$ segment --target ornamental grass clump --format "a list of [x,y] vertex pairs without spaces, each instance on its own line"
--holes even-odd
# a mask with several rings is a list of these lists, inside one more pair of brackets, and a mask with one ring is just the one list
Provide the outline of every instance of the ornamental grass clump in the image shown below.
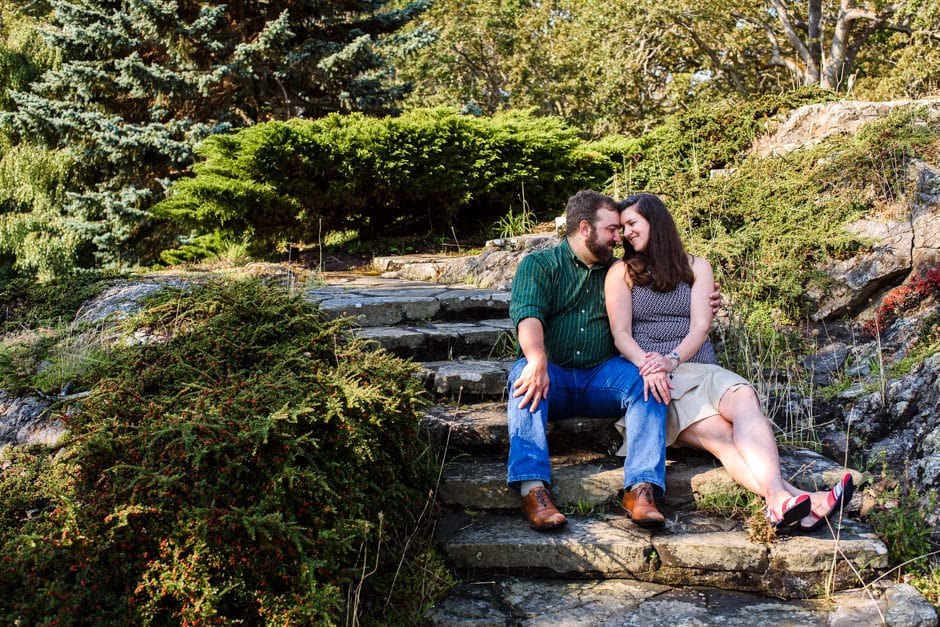
[[163,293],[133,321],[133,330],[171,339],[166,343],[127,348],[114,355],[79,411],[62,416],[70,431],[61,453],[52,459],[41,450],[17,451],[0,466],[0,619],[1,623],[178,624],[329,624],[343,621],[346,594],[354,585],[368,598],[360,555],[368,555],[369,567],[394,572],[402,558],[393,542],[413,531],[433,483],[434,465],[418,433],[418,412],[424,401],[413,365],[384,352],[366,352],[341,322],[326,320],[314,306],[255,280]]

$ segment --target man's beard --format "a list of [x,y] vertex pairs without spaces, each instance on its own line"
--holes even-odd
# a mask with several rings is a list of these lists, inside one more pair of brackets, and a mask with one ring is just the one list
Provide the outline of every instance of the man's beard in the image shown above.
[[613,259],[613,248],[612,243],[610,246],[602,244],[597,237],[597,230],[592,227],[591,235],[586,242],[586,247],[596,258],[598,263],[610,263]]

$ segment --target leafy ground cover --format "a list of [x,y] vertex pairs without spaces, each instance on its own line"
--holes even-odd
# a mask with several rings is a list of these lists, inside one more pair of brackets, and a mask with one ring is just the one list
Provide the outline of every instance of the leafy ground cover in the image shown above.
[[40,448],[7,452],[0,473],[0,622],[41,624],[84,622],[96,624],[332,624],[356,614],[380,614],[387,602],[393,609],[392,620],[411,621],[399,614],[420,611],[424,597],[414,591],[434,584],[414,581],[413,567],[425,578],[440,571],[431,548],[420,542],[411,543],[407,561],[404,549],[421,524],[420,514],[426,511],[435,464],[419,435],[417,413],[425,399],[410,364],[385,353],[365,351],[340,322],[324,320],[314,306],[255,280],[214,283],[194,290],[162,292],[129,326],[169,341],[114,350],[98,374],[80,411],[61,416],[70,430],[59,456]]

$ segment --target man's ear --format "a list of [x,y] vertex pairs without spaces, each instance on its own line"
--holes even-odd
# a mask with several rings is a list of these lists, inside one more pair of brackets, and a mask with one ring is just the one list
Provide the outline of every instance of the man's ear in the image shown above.
[[592,228],[592,224],[587,220],[582,220],[579,224],[579,233],[586,238],[590,237],[591,232]]

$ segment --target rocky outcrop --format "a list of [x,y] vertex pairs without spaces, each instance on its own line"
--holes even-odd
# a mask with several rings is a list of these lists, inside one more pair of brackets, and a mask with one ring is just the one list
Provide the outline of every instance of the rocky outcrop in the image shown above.
[[910,372],[898,378],[879,381],[875,376],[868,389],[860,385],[857,398],[849,399],[844,396],[828,402],[836,406],[830,414],[837,423],[826,427],[821,435],[829,455],[854,455],[876,470],[885,465],[894,475],[909,482],[908,488],[923,497],[920,503],[931,525],[940,524],[940,503],[927,497],[931,492],[940,493],[940,353],[935,353],[913,367]]
[[752,143],[751,152],[760,157],[784,156],[795,150],[811,146],[836,133],[852,135],[864,124],[883,118],[896,110],[914,105],[924,107],[928,115],[940,115],[940,99],[917,100],[902,100],[879,102],[849,101],[811,104],[799,108],[788,115],[786,120],[766,134],[759,137]]
[[0,389],[0,448],[8,445],[23,446],[38,445],[55,446],[65,431],[61,421],[49,415],[51,401],[35,395],[20,396],[12,395]]
[[897,285],[912,270],[913,231],[910,222],[878,222],[870,220],[861,220],[850,225],[849,230],[861,240],[875,242],[869,251],[846,260],[831,262],[823,268],[831,282],[826,294],[819,294],[817,311],[812,316],[817,320],[838,317],[866,306],[870,298],[885,287]]
[[928,165],[919,163],[911,177],[917,186],[905,220],[859,220],[849,225],[848,230],[867,245],[864,251],[848,259],[828,262],[821,269],[829,278],[826,286],[812,286],[808,293],[818,303],[813,318],[817,320],[831,319],[855,314],[869,306],[869,301],[877,302],[886,290],[896,286],[912,275],[940,263],[940,173]]
[[913,237],[912,264],[915,269],[932,266],[940,265],[940,220],[937,215],[940,211],[940,173],[936,169],[923,164],[917,164],[916,183],[916,192],[911,208],[911,217]]

